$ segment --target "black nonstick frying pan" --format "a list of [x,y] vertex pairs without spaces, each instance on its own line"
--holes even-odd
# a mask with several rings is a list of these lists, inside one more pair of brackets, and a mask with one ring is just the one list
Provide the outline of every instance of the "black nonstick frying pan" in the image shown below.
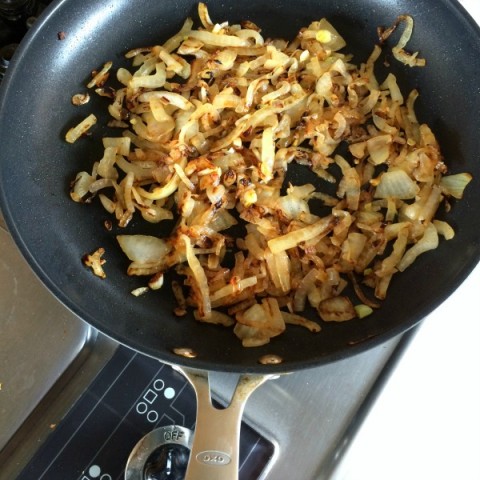
[[[80,91],[92,70],[112,59],[117,66],[125,64],[124,53],[134,47],[160,43],[178,31],[187,15],[196,17],[197,2],[156,0],[62,0],[51,5],[28,33],[15,55],[1,89],[0,106],[0,189],[1,207],[10,232],[35,272],[56,297],[81,318],[106,334],[134,349],[169,363],[191,368],[255,374],[271,374],[313,367],[345,357],[375,346],[412,327],[447,298],[469,274],[480,258],[480,121],[480,30],[455,0],[399,0],[394,2],[383,0],[330,0],[266,1],[228,0],[207,2],[213,20],[236,22],[249,19],[261,26],[265,36],[292,38],[300,28],[326,16],[344,37],[356,64],[366,60],[377,40],[377,26],[390,26],[398,15],[408,13],[414,17],[415,30],[407,49],[420,52],[427,60],[426,68],[410,68],[393,61],[389,70],[395,74],[404,93],[416,87],[421,94],[415,108],[419,119],[429,124],[437,136],[451,173],[469,172],[474,176],[462,201],[454,202],[447,218],[457,232],[454,240],[441,242],[437,249],[422,256],[402,274],[395,276],[383,306],[367,318],[338,324],[325,324],[321,333],[314,335],[302,329],[292,328],[262,348],[244,349],[229,329],[200,324],[192,319],[172,316],[173,302],[167,288],[158,294],[135,298],[129,292],[144,283],[125,274],[128,262],[115,243],[115,231],[107,232],[103,225],[106,215],[98,205],[87,206],[73,203],[68,194],[70,182],[77,171],[87,168],[100,154],[102,127],[95,128],[92,137],[70,145],[64,142],[65,131],[84,115],[70,101],[72,95]],[[107,279],[102,281],[82,266],[81,257],[102,245],[108,252]],[[265,354],[276,354],[284,360],[281,365],[261,365],[258,360]],[[194,359],[173,354],[176,347],[187,347],[198,353]],[[129,233],[144,231],[141,222],[134,222],[128,227]],[[102,105],[94,101],[88,111],[94,111]]]

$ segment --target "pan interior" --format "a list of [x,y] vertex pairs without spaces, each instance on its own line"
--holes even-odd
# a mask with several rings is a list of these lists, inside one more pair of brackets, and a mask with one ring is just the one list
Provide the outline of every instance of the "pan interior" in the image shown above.
[[[480,255],[480,193],[478,159],[480,143],[476,125],[480,102],[480,33],[456,2],[441,0],[417,2],[412,0],[388,1],[375,0],[271,2],[266,0],[209,1],[210,14],[215,22],[250,20],[262,27],[264,36],[292,38],[301,27],[326,16],[345,38],[356,63],[365,61],[377,40],[376,26],[391,24],[399,14],[408,13],[415,18],[415,30],[409,49],[420,52],[427,60],[427,68],[413,69],[393,63],[390,70],[396,75],[404,93],[416,87],[421,93],[416,110],[421,121],[429,123],[439,139],[451,173],[470,172],[475,176],[463,201],[454,205],[447,218],[457,232],[455,238],[419,260],[403,274],[395,278],[382,308],[369,317],[339,325],[324,325],[322,333],[314,335],[302,329],[292,328],[263,348],[243,349],[230,330],[198,324],[190,318],[177,318],[171,314],[173,303],[168,289],[139,298],[132,297],[131,290],[144,284],[144,279],[129,278],[125,273],[128,262],[119,251],[114,237],[118,230],[107,232],[104,227],[105,214],[98,205],[85,206],[73,203],[68,196],[69,183],[79,170],[88,169],[101,155],[101,137],[107,132],[100,125],[89,138],[68,146],[63,140],[66,130],[93,110],[106,109],[102,99],[95,99],[84,109],[71,106],[71,95],[85,90],[86,79],[107,60],[113,60],[116,67],[127,64],[122,54],[134,47],[161,43],[178,31],[187,15],[196,16],[196,3],[189,1],[122,0],[109,2],[64,0],[51,5],[22,42],[2,87],[0,127],[0,174],[1,206],[11,233],[36,273],[58,299],[83,319],[120,342],[167,362],[225,371],[281,371],[316,366],[364,350],[413,326],[455,290],[476,264]],[[81,257],[101,246],[107,250],[107,280],[101,281],[81,266]],[[277,354],[286,361],[280,366],[261,366],[257,359],[266,354]],[[194,361],[173,355],[174,347],[191,347],[198,355]],[[133,221],[127,233],[145,231],[142,222]],[[64,40],[59,40],[58,32],[64,32]],[[306,181],[299,172],[297,182]]]

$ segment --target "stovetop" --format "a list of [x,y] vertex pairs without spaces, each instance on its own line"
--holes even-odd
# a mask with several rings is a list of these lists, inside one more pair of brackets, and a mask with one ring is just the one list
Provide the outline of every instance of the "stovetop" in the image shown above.
[[[73,479],[84,480],[121,478],[128,453],[135,443],[152,428],[172,423],[194,429],[195,397],[187,382],[168,366],[125,348],[88,326],[59,304],[34,276],[14,245],[0,216],[0,472],[0,479]],[[440,372],[467,397],[470,409],[455,409],[456,417],[477,420],[470,406],[480,404],[478,363],[461,364],[468,339],[459,340],[459,356],[448,352],[450,370],[452,363],[461,367],[467,382],[451,381],[455,370],[442,371],[437,336],[439,329],[452,337],[451,316],[458,317],[459,305],[465,313],[455,320],[455,332],[461,324],[472,332],[468,338],[478,338],[479,296],[471,293],[480,280],[480,271],[478,267],[455,295],[425,320],[418,334],[416,329],[372,350],[337,363],[279,378],[264,385],[250,398],[245,410],[242,436],[241,479],[359,479],[401,478],[398,471],[412,479],[428,477],[414,475],[415,469],[401,452],[409,452],[407,444],[417,445],[415,438],[425,439],[424,454],[433,437],[444,436],[446,444],[452,444],[448,429],[438,433],[422,430],[421,418],[415,416],[415,405],[424,405],[423,415],[428,416],[427,404],[444,416],[439,423],[445,423],[453,406],[445,402],[448,397],[440,379],[436,385],[432,370],[423,368],[427,350],[440,364]],[[216,373],[213,377],[213,396],[220,405],[229,399],[234,380],[230,375]],[[467,459],[454,457],[453,463],[466,465],[471,478],[478,478],[480,474]],[[475,0],[463,0],[464,6],[480,19],[480,9]],[[467,453],[477,451],[479,426],[477,422],[476,437],[468,439]],[[421,390],[422,399],[412,400],[422,383],[430,386]],[[422,372],[429,376],[412,383]],[[437,473],[429,478],[452,478]],[[397,461],[405,468],[392,468]],[[455,433],[461,435],[466,431],[458,428]],[[400,419],[392,424],[392,416]],[[404,428],[404,437],[397,435]]]

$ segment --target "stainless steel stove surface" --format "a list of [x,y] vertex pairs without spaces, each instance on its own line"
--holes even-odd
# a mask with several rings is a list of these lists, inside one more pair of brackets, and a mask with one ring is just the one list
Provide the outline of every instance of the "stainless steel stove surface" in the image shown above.
[[[15,479],[31,480],[48,479],[105,480],[122,478],[129,451],[144,434],[156,427],[173,423],[193,429],[195,418],[195,397],[187,382],[168,366],[125,348],[91,328],[59,304],[34,276],[14,245],[0,217],[0,480]],[[423,326],[417,336],[416,329],[372,350],[343,361],[269,381],[253,394],[246,406],[242,434],[241,479],[363,479],[398,478],[392,465],[383,465],[381,470],[369,468],[369,462],[380,464],[375,451],[381,451],[382,440],[369,436],[362,425],[370,426],[376,414],[402,408],[393,402],[387,410],[378,408],[395,383],[397,373],[405,364],[411,367],[404,375],[413,379],[416,367],[421,368],[421,357],[415,357],[416,365],[412,368],[409,356],[419,338],[426,344]],[[472,289],[461,286],[454,299],[457,304],[469,307],[471,313],[458,321],[470,321],[479,314],[479,296],[471,295]],[[225,403],[230,396],[234,378],[225,374],[214,374],[213,391],[218,403]],[[444,319],[452,310],[441,307],[426,320],[427,328]],[[462,371],[470,371],[469,384],[478,385],[479,367],[469,363]],[[465,1],[464,5],[480,16],[477,0]],[[466,284],[480,282],[480,271],[478,267]],[[479,478],[480,471],[470,467],[468,478]],[[381,431],[389,443],[396,433]],[[478,445],[480,427],[469,445]],[[408,478],[428,478],[415,475],[412,468]],[[400,368],[393,369],[401,357]],[[404,380],[403,387],[409,389],[409,383]],[[435,403],[448,407],[437,398]],[[478,400],[478,390],[471,394]],[[436,474],[435,478],[452,478]],[[374,452],[367,445],[375,445]]]

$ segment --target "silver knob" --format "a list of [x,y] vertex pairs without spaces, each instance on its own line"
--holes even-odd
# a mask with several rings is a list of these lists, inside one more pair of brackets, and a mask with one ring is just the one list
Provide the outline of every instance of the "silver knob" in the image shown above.
[[175,426],[166,426],[154,430],[142,438],[137,444],[132,451],[127,462],[125,473],[125,480],[181,480],[184,478],[192,443],[192,438],[193,432],[185,427]]

